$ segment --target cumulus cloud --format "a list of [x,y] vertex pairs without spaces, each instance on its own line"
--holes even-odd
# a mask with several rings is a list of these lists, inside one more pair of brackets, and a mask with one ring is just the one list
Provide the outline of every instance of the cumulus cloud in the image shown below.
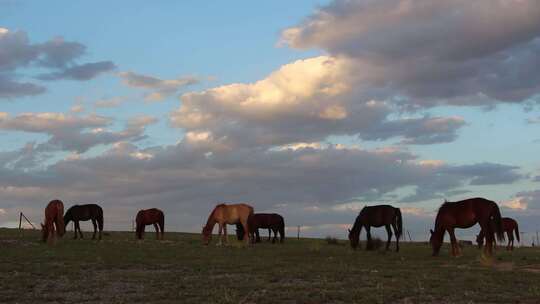
[[46,70],[47,72],[36,77],[45,80],[57,80],[61,79],[82,80],[89,80],[104,72],[109,71],[115,68],[114,64],[108,61],[80,64],[77,61],[86,53],[86,46],[77,42],[66,41],[61,37],[56,37],[42,43],[32,43],[29,38],[26,32],[21,30],[11,31],[4,28],[0,28],[0,98],[13,98],[36,95],[44,92],[45,88],[39,85],[18,80],[20,76],[16,72],[21,69],[28,68],[37,68]]
[[388,97],[401,96],[400,101],[412,107],[428,107],[438,104],[468,105],[491,104],[498,101],[520,102],[540,92],[540,72],[535,68],[540,62],[540,2],[533,0],[430,1],[388,0],[377,1],[363,0],[355,1],[335,0],[306,19],[301,24],[284,30],[282,34],[282,43],[295,48],[322,48],[334,56],[344,56],[356,62],[363,75],[362,82],[369,87],[369,94],[384,95]]
[[145,89],[149,91],[145,96],[145,101],[160,101],[178,92],[182,88],[191,85],[199,83],[199,79],[192,76],[186,76],[175,79],[165,80],[151,76],[139,74],[132,72],[122,72],[118,74],[124,84],[131,87]]
[[239,83],[222,86],[199,92],[187,93],[181,96],[182,104],[171,116],[172,125],[191,131],[202,132],[210,132],[214,139],[221,139],[235,146],[276,146],[302,142],[314,142],[322,140],[331,135],[355,135],[362,139],[371,140],[382,140],[400,136],[407,144],[428,144],[454,141],[457,130],[465,124],[461,117],[433,117],[429,116],[391,119],[390,114],[395,113],[395,109],[388,102],[362,98],[356,85],[357,76],[351,68],[355,63],[348,60],[325,56],[321,56],[298,61],[285,65],[262,80],[248,84]]

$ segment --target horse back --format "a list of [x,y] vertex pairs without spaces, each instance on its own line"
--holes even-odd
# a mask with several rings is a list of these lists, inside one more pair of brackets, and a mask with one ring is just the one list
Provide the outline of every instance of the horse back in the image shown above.
[[390,205],[377,205],[373,206],[367,206],[362,209],[359,215],[360,219],[363,224],[375,227],[381,227],[381,226],[393,223],[394,219],[396,215],[396,208]]
[[240,203],[238,204],[221,204],[216,207],[217,208],[214,213],[214,219],[218,221],[223,221],[229,224],[234,224],[244,219],[248,219],[253,213],[253,207],[247,204]]

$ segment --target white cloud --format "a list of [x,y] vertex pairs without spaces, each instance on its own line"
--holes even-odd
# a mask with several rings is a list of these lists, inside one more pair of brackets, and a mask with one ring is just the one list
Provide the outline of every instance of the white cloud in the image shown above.
[[521,210],[526,210],[528,206],[528,204],[524,198],[522,197],[517,197],[510,200],[505,201],[501,202],[501,206],[502,206],[506,207],[510,209]]
[[263,79],[256,82],[247,84],[237,83],[213,88],[200,92],[192,92],[181,95],[181,106],[170,115],[172,125],[193,132],[211,132],[214,139],[227,142],[232,146],[283,146],[300,142],[319,142],[331,135],[351,135],[370,140],[378,140],[401,137],[406,144],[428,144],[453,141],[456,137],[456,131],[465,124],[461,117],[436,117],[426,116],[401,119],[389,119],[390,115],[395,109],[387,102],[363,98],[356,85],[357,76],[353,71],[354,63],[342,58],[326,56],[320,56],[297,61],[283,66]]
[[533,0],[482,0],[474,1],[458,0],[438,1],[420,0],[416,1],[404,0],[356,1],[336,0],[319,9],[301,23],[283,31],[281,44],[297,48],[322,48],[333,56],[344,57],[355,63],[358,73],[362,73],[360,85],[365,88],[365,94],[388,98],[399,97],[399,104],[413,108],[434,106],[438,104],[473,105],[493,104],[500,101],[509,102],[522,102],[540,92],[540,72],[532,67],[540,65],[540,2]]

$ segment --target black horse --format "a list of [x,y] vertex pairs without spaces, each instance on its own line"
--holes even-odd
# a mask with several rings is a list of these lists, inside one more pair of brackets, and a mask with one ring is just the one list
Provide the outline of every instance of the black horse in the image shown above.
[[86,221],[91,220],[94,228],[94,231],[92,239],[95,239],[96,233],[97,228],[99,228],[99,239],[101,240],[102,236],[103,226],[104,221],[103,218],[103,211],[101,207],[96,204],[87,204],[83,205],[74,205],[68,209],[64,216],[64,224],[66,228],[70,221],[74,222],[75,226],[74,233],[75,231],[74,239],[78,238],[77,237],[77,229],[81,238],[84,238],[80,228],[79,221]]
[[[261,241],[258,229],[260,228],[264,229],[268,229],[268,241],[272,241],[273,244],[277,239],[277,234],[279,231],[280,237],[280,244],[284,241],[285,234],[284,232],[285,228],[284,219],[281,215],[274,213],[269,214],[265,213],[255,213],[248,218],[248,226],[250,230],[251,237],[253,242],[259,242]],[[239,240],[243,239],[244,231],[242,225],[236,224],[237,228],[236,233]],[[272,239],[271,237],[271,232],[275,233]]]
[[359,243],[359,238],[362,227],[366,228],[367,238],[367,249],[371,249],[372,243],[370,228],[371,226],[378,227],[385,226],[388,235],[388,239],[386,245],[386,250],[388,250],[390,245],[392,235],[391,226],[393,228],[396,240],[396,252],[399,251],[399,239],[402,234],[402,217],[400,209],[389,205],[379,205],[375,206],[367,206],[362,209],[356,219],[353,226],[349,231],[349,238],[352,248],[355,250]]

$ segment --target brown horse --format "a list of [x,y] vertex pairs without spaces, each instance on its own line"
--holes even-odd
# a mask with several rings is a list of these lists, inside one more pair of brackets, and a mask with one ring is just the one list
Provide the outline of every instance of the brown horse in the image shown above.
[[160,210],[156,208],[153,208],[145,210],[141,210],[137,213],[136,220],[136,236],[139,240],[143,239],[145,228],[145,226],[149,225],[153,225],[156,231],[156,239],[163,240],[164,234],[164,213]]
[[63,211],[64,209],[63,202],[59,200],[53,200],[48,203],[45,209],[45,216],[44,223],[41,224],[42,230],[42,238],[43,242],[50,241],[55,241],[57,235],[61,237],[65,232],[63,218]]
[[[244,204],[218,204],[213,210],[209,216],[206,225],[202,228],[203,242],[206,246],[209,243],[213,229],[217,222],[219,225],[219,240],[218,245],[222,245],[222,240],[227,244],[227,224],[233,225],[236,224],[241,224],[244,230],[248,232],[247,234],[244,234],[243,239],[247,244],[249,242],[249,231],[248,217],[253,214],[253,209],[250,205]],[[221,235],[223,230],[223,238]]]
[[[248,218],[248,224],[250,228],[250,237],[253,242],[260,242],[259,228],[268,229],[269,236],[268,237],[268,241],[272,240],[272,243],[275,243],[277,236],[278,231],[280,235],[280,243],[283,243],[285,235],[285,226],[283,217],[281,215],[274,213],[269,214],[265,213],[255,213]],[[236,223],[237,229],[237,236],[239,240],[243,239],[244,231],[242,225]],[[271,237],[271,232],[275,233],[272,239]]]
[[95,204],[86,204],[84,205],[75,205],[69,208],[66,212],[63,218],[65,227],[66,227],[70,221],[74,221],[74,227],[75,225],[74,233],[75,231],[74,239],[77,239],[77,229],[82,240],[83,236],[80,228],[79,221],[86,221],[91,220],[93,225],[94,231],[92,239],[95,239],[97,230],[99,227],[99,241],[102,237],[103,225],[103,210],[99,205]]
[[386,250],[388,250],[390,245],[392,234],[391,225],[393,228],[396,240],[396,252],[399,252],[399,239],[402,234],[402,217],[400,209],[389,205],[378,205],[374,206],[367,206],[362,209],[356,219],[353,226],[349,231],[349,238],[351,246],[354,250],[358,247],[360,235],[363,226],[365,227],[367,236],[367,245],[366,249],[370,249],[372,245],[372,240],[370,230],[370,226],[377,227],[385,226],[388,235],[388,239],[386,245]]
[[[492,248],[495,232],[499,240],[504,239],[502,225],[500,210],[495,202],[482,198],[472,198],[456,202],[446,202],[442,204],[438,211],[435,222],[435,231],[430,230],[431,234],[430,241],[433,251],[433,256],[437,256],[439,252],[443,242],[445,232],[448,231],[451,240],[452,252],[452,256],[457,256],[461,255],[461,251],[456,239],[454,232],[454,228],[469,228],[478,223],[486,233],[487,244],[484,248],[484,252],[491,256],[492,254]],[[494,222],[494,228],[489,224],[492,219]]]
[[[504,217],[500,220],[502,220],[503,231],[505,232],[508,237],[508,243],[505,250],[514,250],[514,232],[519,243],[520,240],[518,224],[513,218]],[[479,249],[483,246],[485,235],[484,230],[481,230],[479,234],[477,235],[476,239]],[[495,229],[493,220],[491,223],[492,229]]]

